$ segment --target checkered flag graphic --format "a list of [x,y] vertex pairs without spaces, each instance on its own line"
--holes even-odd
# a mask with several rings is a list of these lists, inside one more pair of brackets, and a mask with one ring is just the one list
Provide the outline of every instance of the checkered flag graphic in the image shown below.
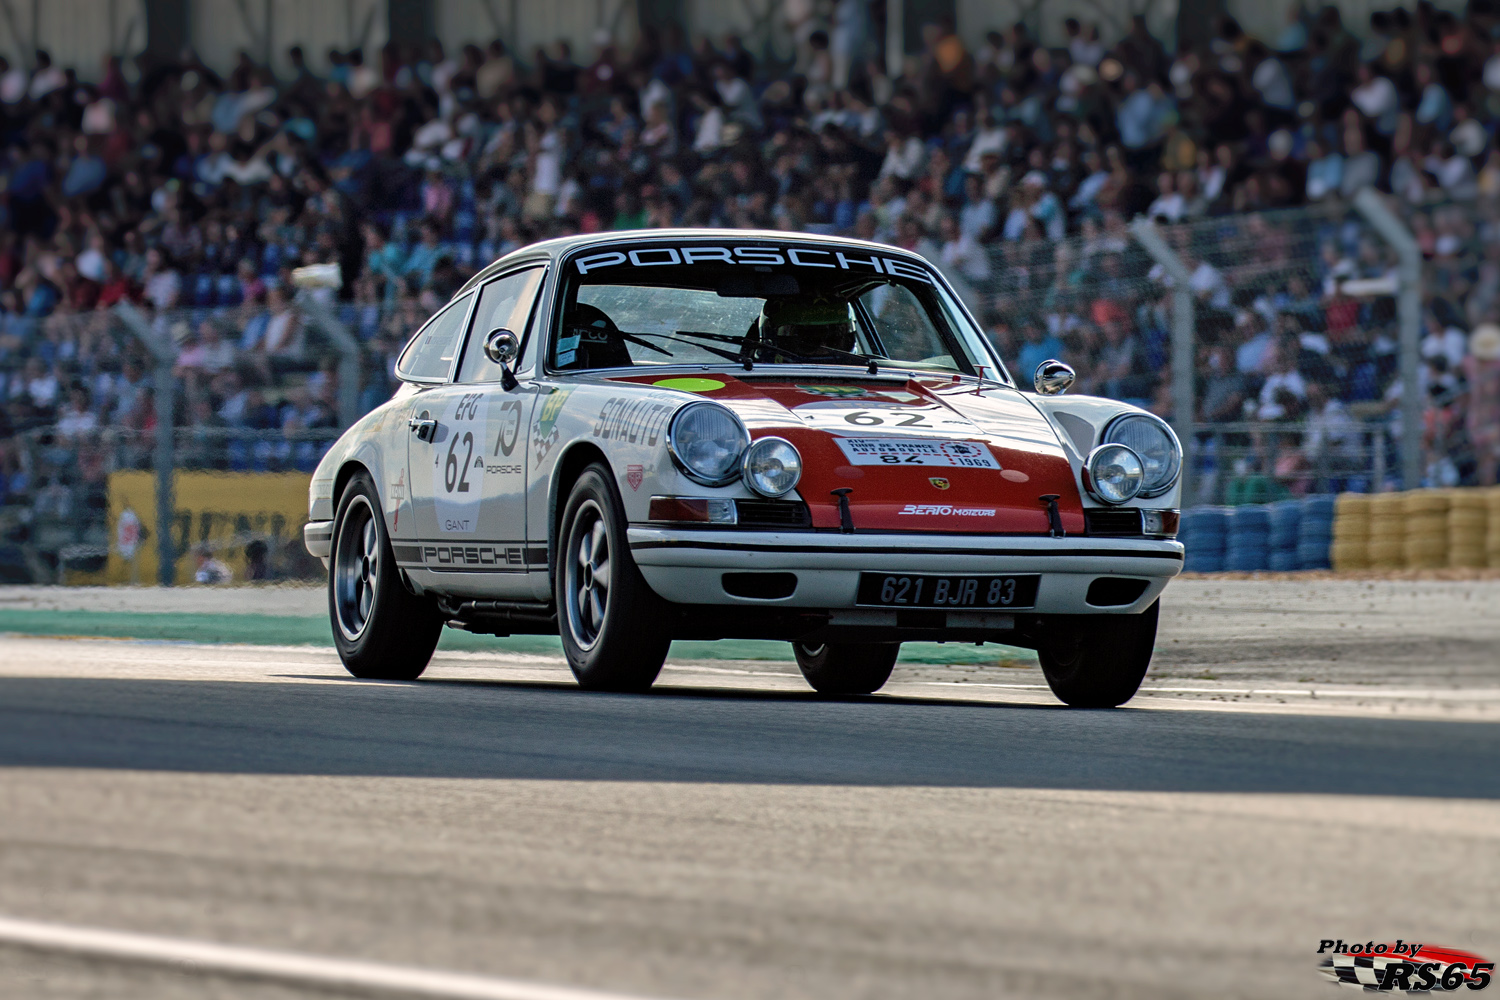
[[[1334,984],[1358,988],[1368,992],[1378,992],[1385,979],[1388,965],[1410,960],[1408,956],[1390,955],[1344,955],[1340,954],[1325,959],[1320,969]],[[1435,989],[1414,989],[1396,992],[1428,994],[1432,992],[1446,992],[1439,986]]]

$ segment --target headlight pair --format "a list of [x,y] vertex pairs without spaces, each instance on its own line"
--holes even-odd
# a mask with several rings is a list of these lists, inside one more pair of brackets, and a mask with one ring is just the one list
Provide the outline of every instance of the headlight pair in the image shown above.
[[1107,426],[1102,443],[1091,452],[1085,464],[1085,486],[1092,495],[1105,503],[1118,505],[1139,497],[1155,497],[1167,492],[1176,483],[1181,471],[1181,447],[1170,427],[1155,417],[1138,413],[1121,416]]
[[799,482],[802,467],[800,454],[790,442],[778,437],[762,437],[751,443],[747,429],[732,412],[716,403],[703,401],[687,404],[674,415],[667,436],[667,447],[675,462],[688,478],[707,486],[723,486],[742,476],[751,489],[765,497],[779,497],[791,491]]

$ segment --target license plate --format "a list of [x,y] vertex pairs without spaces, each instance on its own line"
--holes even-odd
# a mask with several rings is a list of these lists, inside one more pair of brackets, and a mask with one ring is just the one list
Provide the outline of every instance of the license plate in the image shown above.
[[875,438],[834,438],[851,465],[917,466],[955,468],[1000,469],[999,464],[986,446],[973,442],[931,439]]
[[1023,609],[1034,607],[1040,575],[983,575],[973,576],[865,573],[860,576],[856,604],[867,606],[928,608],[997,609]]

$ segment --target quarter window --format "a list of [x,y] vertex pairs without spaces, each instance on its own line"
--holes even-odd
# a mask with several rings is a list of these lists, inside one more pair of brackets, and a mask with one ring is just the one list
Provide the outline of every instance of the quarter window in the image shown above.
[[418,333],[404,351],[397,365],[396,374],[403,379],[423,381],[441,381],[447,378],[452,368],[465,318],[472,300],[472,295],[467,295],[448,306],[433,317]]

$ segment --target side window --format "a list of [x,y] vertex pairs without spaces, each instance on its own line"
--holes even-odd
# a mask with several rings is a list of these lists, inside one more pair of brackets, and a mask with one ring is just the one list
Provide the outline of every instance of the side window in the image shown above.
[[447,379],[457,349],[464,321],[473,295],[467,295],[448,306],[427,323],[407,347],[397,364],[397,375],[405,379],[428,380]]
[[501,376],[500,366],[490,361],[484,354],[484,342],[487,335],[496,328],[508,328],[523,340],[545,269],[538,267],[508,275],[484,285],[480,291],[480,296],[459,376],[460,382],[477,382],[498,381]]

